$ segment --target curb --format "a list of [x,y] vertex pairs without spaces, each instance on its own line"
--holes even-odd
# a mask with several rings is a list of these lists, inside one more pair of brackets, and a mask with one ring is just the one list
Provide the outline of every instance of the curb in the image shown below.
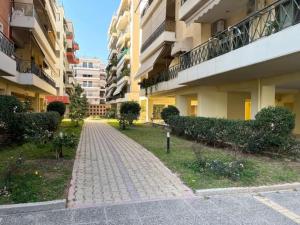
[[209,189],[199,190],[195,190],[196,196],[201,197],[210,196],[225,195],[244,194],[249,193],[268,192],[280,191],[291,190],[299,190],[300,192],[300,183],[292,183],[288,184],[285,184],[268,186],[250,187],[241,187],[225,188]]
[[58,200],[54,201],[43,202],[33,203],[18,204],[4,205],[0,205],[0,216],[7,215],[17,214],[33,212],[46,211],[50,210],[54,210],[65,209],[66,207],[66,200]]

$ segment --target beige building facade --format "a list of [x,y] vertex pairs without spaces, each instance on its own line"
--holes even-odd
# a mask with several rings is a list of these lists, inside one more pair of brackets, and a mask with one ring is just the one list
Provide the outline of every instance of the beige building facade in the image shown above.
[[118,109],[122,102],[131,101],[139,101],[139,87],[138,82],[135,77],[139,67],[140,31],[140,27],[139,25],[140,21],[139,0],[121,0],[118,10],[115,16],[113,16],[108,33],[109,43],[108,42],[109,53],[109,62],[107,68],[106,67],[107,73],[106,98],[107,102],[110,106]]
[[9,10],[1,11],[2,14],[7,13],[0,16],[3,18],[9,18],[5,26],[5,30],[1,30],[0,53],[0,94],[7,95],[13,95],[17,97],[22,101],[27,101],[31,103],[31,110],[39,112],[46,110],[46,96],[65,96],[65,81],[64,76],[67,69],[65,54],[65,50],[66,33],[64,23],[64,10],[56,1],[44,0],[46,1],[30,0],[7,1]]
[[136,76],[141,85],[140,100],[144,110],[142,116],[144,120],[159,119],[159,113],[165,105],[175,104],[180,111],[181,115],[211,117],[246,120],[255,118],[255,116],[262,108],[270,106],[280,106],[287,107],[296,114],[296,128],[295,133],[300,133],[300,49],[297,39],[300,34],[300,17],[299,0],[243,0],[239,1],[231,0],[154,0],[148,2],[141,10],[141,20],[142,40],[141,47],[140,68]]

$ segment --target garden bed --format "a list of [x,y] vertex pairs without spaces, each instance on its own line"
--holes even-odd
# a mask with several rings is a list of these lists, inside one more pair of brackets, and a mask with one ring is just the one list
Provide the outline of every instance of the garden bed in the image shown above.
[[[274,159],[266,157],[240,153],[237,155],[233,152],[225,149],[221,149],[206,147],[202,150],[202,155],[209,159],[215,160],[229,161],[236,157],[242,160],[245,160],[245,168],[241,174],[240,179],[235,181],[226,177],[217,175],[209,171],[203,170],[198,166],[196,157],[193,150],[197,145],[193,142],[174,136],[171,137],[171,154],[166,154],[166,132],[164,129],[144,124],[135,124],[134,126],[126,130],[120,131],[137,142],[153,153],[155,155],[169,168],[175,173],[190,187],[195,190],[199,189],[216,188],[254,186],[278,184],[284,183],[299,182],[300,180],[300,164],[292,161],[280,158],[278,159]],[[119,129],[118,121],[114,120],[109,120],[108,123],[117,129]]]
[[[0,204],[26,203],[33,202],[48,201],[66,198],[69,184],[72,172],[74,159],[76,154],[76,148],[64,148],[64,158],[57,160],[56,155],[51,142],[44,144],[30,142],[19,145],[15,145],[7,147],[2,147],[0,151],[0,174],[5,174],[5,171],[9,162],[16,162],[20,156],[22,159],[21,165],[14,168],[10,177],[10,182],[12,191],[5,195],[0,195]],[[75,135],[79,139],[81,131],[81,126],[75,127],[72,122],[66,120],[61,123],[58,132],[62,132]]]

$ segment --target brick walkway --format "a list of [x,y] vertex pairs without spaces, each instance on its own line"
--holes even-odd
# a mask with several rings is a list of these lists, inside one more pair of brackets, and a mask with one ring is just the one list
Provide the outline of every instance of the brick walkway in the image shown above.
[[80,142],[78,147],[68,199],[69,203],[69,207],[91,206],[96,204],[119,203],[137,201],[171,198],[186,197],[193,196],[192,191],[183,184],[178,177],[162,164],[158,158],[134,141],[103,122],[93,121],[87,121],[84,126]]

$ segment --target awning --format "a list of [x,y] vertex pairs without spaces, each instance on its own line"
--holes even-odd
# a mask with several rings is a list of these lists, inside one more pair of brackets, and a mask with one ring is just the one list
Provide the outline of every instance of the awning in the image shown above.
[[111,97],[112,94],[114,90],[113,88],[111,89],[107,92],[105,97],[107,98]]
[[119,94],[127,84],[128,82],[128,80],[125,80],[124,82],[119,85],[113,94],[113,96],[115,96]]
[[191,37],[187,37],[182,41],[176,42],[173,47],[172,50],[171,55],[173,56],[179,53],[190,51],[193,47],[193,38]]
[[67,96],[48,96],[44,97],[46,98],[47,105],[48,104],[52,102],[57,102],[55,101],[61,102],[65,104],[69,104],[70,102],[69,97]]
[[144,62],[141,65],[135,77],[135,79],[137,79],[143,75],[149,73],[153,68],[157,60],[160,56],[164,50],[164,47],[162,47],[153,55]]

